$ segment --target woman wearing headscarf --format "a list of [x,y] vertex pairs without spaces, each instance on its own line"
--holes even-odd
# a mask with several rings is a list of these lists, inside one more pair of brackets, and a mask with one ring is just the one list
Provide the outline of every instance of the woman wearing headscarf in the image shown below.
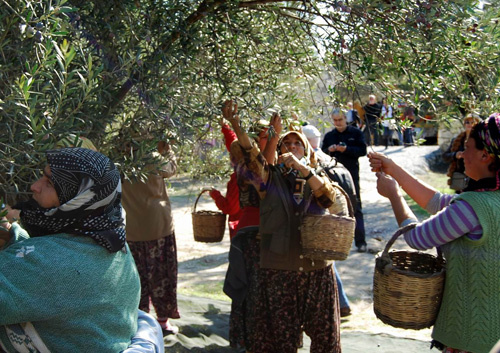
[[177,282],[178,270],[176,236],[171,204],[165,183],[165,179],[174,176],[177,170],[177,164],[174,152],[166,141],[160,141],[157,145],[157,151],[151,151],[150,156],[155,161],[145,166],[143,170],[147,175],[147,180],[123,180],[123,206],[126,211],[126,221],[127,241],[137,266],[141,282],[141,297],[139,305],[139,309],[149,313],[151,304],[154,308],[157,319],[165,334],[175,334],[179,333],[179,328],[171,323],[169,319],[175,319],[180,318],[177,301]]
[[[225,279],[223,290],[232,300],[229,327],[229,339],[231,347],[236,348],[242,347],[248,352],[256,352],[254,345],[260,338],[261,333],[254,317],[260,309],[256,305],[259,293],[258,282],[260,255],[259,214],[260,202],[259,193],[249,179],[250,172],[245,164],[245,156],[242,152],[237,141],[233,141],[230,147],[231,159],[235,164],[235,169],[241,215],[236,230],[236,234],[231,240],[231,245],[229,253],[229,264]],[[251,128],[251,133],[263,154],[270,163],[274,163],[275,153],[278,140],[278,135],[282,128],[280,119],[278,114],[274,114],[270,122],[262,119],[258,120]]]
[[[469,178],[464,175],[465,169],[463,158],[463,153],[465,149],[465,144],[474,125],[482,120],[476,115],[468,114],[464,120],[464,131],[457,135],[451,142],[448,148],[442,155],[442,159],[446,162],[450,164],[447,172],[448,180],[448,185],[458,193],[465,189],[466,192],[469,183],[472,190],[474,187],[475,180]],[[454,179],[460,180],[460,182],[454,182]]]
[[332,205],[335,199],[335,191],[328,178],[323,175],[317,175],[314,155],[305,136],[296,131],[289,131],[278,140],[278,159],[276,165],[270,165],[240,126],[236,105],[231,101],[226,101],[223,108],[223,115],[231,124],[238,137],[238,143],[243,154],[249,173],[248,178],[258,191],[260,199],[260,266],[258,278],[259,297],[256,305],[254,318],[257,335],[253,348],[255,352],[296,352],[301,342],[302,331],[311,337],[311,352],[341,352],[340,341],[338,300],[336,284],[330,262],[319,260],[312,261],[303,256],[300,240],[300,226],[302,217],[306,212],[322,214]]
[[7,222],[4,218],[2,225],[9,233],[10,239],[0,252],[0,349],[9,352],[119,352],[127,348],[137,328],[137,311],[140,290],[138,273],[125,241],[125,232],[120,201],[121,195],[120,174],[112,162],[100,153],[85,148],[64,148],[46,152],[47,164],[40,179],[30,186],[34,196],[28,201],[13,207],[20,210],[20,224]]
[[496,113],[474,126],[466,143],[463,157],[466,175],[475,181],[474,188],[457,195],[445,195],[418,180],[385,156],[378,153],[369,154],[371,167],[377,173],[379,193],[390,200],[397,220],[400,226],[417,223],[417,219],[408,206],[399,190],[398,183],[419,205],[435,215],[405,233],[405,240],[411,247],[422,250],[440,246],[447,262],[444,294],[432,335],[433,345],[445,352],[463,352],[488,353],[500,338],[500,277],[497,272],[500,267],[500,219],[498,211],[500,207],[500,114]]

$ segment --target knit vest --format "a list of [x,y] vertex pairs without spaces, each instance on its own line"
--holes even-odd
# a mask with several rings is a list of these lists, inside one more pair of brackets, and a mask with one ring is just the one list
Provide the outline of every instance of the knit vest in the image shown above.
[[[292,204],[293,200],[291,191],[288,187],[284,178],[278,168],[270,166],[270,178],[265,198],[261,201],[260,210],[260,225],[259,230],[261,237],[261,259],[260,263],[262,268],[297,271],[304,272],[321,269],[329,265],[329,261],[317,260],[312,261],[303,256],[300,238],[300,227],[303,213],[299,211],[294,211]],[[303,202],[304,204],[312,192],[306,182]]]
[[500,190],[490,192],[466,192],[456,197],[454,201],[461,199],[469,203],[475,211],[483,230],[483,234],[480,240],[473,240],[464,236],[442,246],[447,262],[445,288],[441,306],[433,332],[433,338],[449,347],[476,353],[488,353],[500,338],[500,219],[499,215],[500,205]]

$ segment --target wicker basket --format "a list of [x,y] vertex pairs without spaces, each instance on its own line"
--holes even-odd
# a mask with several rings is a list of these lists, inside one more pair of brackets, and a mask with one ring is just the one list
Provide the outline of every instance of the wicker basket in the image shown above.
[[201,191],[196,200],[193,208],[192,215],[193,233],[195,241],[209,243],[222,241],[225,232],[226,214],[219,211],[196,211],[197,204],[200,198],[203,193],[210,190],[205,189]]
[[355,221],[353,209],[349,198],[347,194],[341,187],[334,183],[334,187],[342,193],[346,200],[349,212],[349,216],[339,216],[334,214],[318,215],[306,214],[303,219],[301,227],[301,235],[303,254],[308,258],[315,260],[345,260],[349,254],[353,241],[356,221]]
[[383,322],[394,327],[418,330],[432,326],[435,322],[439,309],[443,292],[445,276],[445,262],[439,249],[437,257],[430,254],[412,251],[389,251],[396,238],[415,226],[411,225],[398,230],[387,244],[382,254],[376,258],[373,291],[374,311],[376,316]]

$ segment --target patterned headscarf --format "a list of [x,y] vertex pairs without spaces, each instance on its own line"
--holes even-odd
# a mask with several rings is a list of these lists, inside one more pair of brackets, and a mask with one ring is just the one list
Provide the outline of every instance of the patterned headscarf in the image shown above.
[[495,158],[495,162],[489,165],[490,170],[495,171],[495,178],[485,178],[476,191],[494,191],[500,189],[500,113],[494,113],[487,119],[476,124],[472,129],[470,137],[474,139],[476,143],[476,147],[480,149],[485,149],[491,156]]
[[484,146],[486,150],[489,154],[500,158],[500,113],[493,113],[489,118],[482,122],[478,123],[476,128]]
[[125,229],[121,206],[121,188],[120,175],[114,164],[105,156],[98,152],[83,148],[65,148],[45,152],[51,171],[51,178],[61,205],[53,208],[42,208],[32,199],[15,207],[21,209],[20,219],[23,226],[32,237],[61,233],[65,233],[90,237],[111,252],[121,251],[125,244]]

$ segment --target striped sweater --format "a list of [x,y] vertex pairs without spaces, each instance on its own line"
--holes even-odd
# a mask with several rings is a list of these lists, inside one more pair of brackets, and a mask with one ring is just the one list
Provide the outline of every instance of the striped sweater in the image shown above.
[[[456,195],[448,195],[437,192],[426,207],[426,210],[434,215],[421,223],[413,229],[405,233],[405,239],[409,246],[416,249],[423,250],[437,247],[452,241],[465,235],[473,240],[477,240],[481,238],[483,231],[476,214],[474,210],[470,204],[463,200],[457,200],[453,202]],[[401,223],[404,225],[416,221],[416,219],[408,219]]]

